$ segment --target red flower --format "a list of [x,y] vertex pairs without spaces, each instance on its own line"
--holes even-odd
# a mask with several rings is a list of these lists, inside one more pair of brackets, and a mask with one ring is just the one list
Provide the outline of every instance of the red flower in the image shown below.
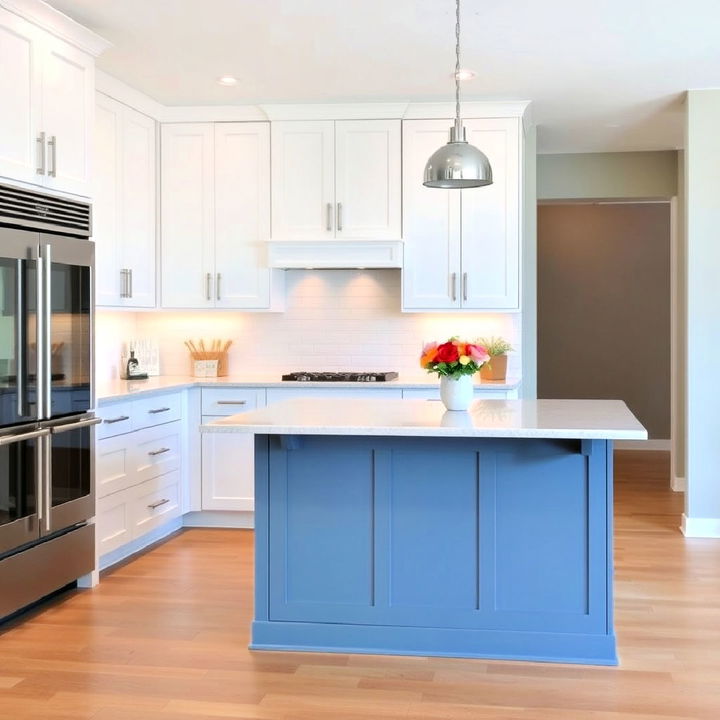
[[438,346],[435,361],[436,362],[450,363],[455,362],[459,359],[458,347],[452,342],[447,342]]

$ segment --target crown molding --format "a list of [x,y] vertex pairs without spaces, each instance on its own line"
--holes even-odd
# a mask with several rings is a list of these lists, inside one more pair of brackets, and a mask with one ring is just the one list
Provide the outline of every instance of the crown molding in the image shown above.
[[[461,107],[462,118],[493,118],[523,117],[527,111],[530,101],[463,101]],[[403,119],[452,119],[455,115],[455,104],[451,102],[408,103]]]
[[158,121],[162,118],[166,108],[150,97],[103,71],[96,69],[95,76],[95,90],[100,92]]
[[243,105],[231,106],[220,105],[216,106],[163,106],[161,121],[169,123],[178,122],[232,122],[265,121],[269,119],[261,106],[253,105]]
[[113,44],[41,0],[0,0],[0,6],[87,53],[96,58]]
[[404,116],[408,103],[404,102],[394,103],[352,103],[302,104],[263,104],[259,106],[270,121],[287,120],[345,120],[368,119],[396,119]]

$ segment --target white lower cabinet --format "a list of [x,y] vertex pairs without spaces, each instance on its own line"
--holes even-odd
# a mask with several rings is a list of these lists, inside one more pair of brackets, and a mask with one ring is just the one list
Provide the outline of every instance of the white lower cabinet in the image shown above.
[[[212,434],[204,433],[202,439],[202,510],[254,511],[254,435],[249,435],[232,433],[222,434]],[[218,418],[212,416],[203,416],[203,424]]]
[[[122,557],[122,546],[129,546],[128,554],[142,546],[142,539],[157,528],[182,514],[182,481],[183,455],[186,442],[186,429],[181,417],[182,393],[175,392],[104,405],[98,409],[98,415],[103,418],[96,444],[96,492],[98,497],[95,520],[97,553],[102,567]],[[114,559],[102,558],[115,551],[121,553]],[[130,543],[141,543],[136,547]]]

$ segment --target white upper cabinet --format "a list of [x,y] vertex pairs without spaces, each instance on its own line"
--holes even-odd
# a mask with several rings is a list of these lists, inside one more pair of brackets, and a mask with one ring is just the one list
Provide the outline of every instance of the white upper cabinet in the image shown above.
[[242,123],[203,123],[162,125],[161,202],[162,306],[170,308],[224,308],[272,310],[282,279],[267,267],[266,244],[270,230],[270,156],[268,123],[263,122]]
[[272,123],[272,239],[277,241],[310,240],[399,240],[401,235],[400,189],[401,183],[400,167],[401,143],[399,120],[373,120],[339,121],[278,121]]
[[398,120],[335,121],[335,199],[336,205],[335,228],[337,238],[350,239],[399,239],[401,234],[401,124]]
[[253,123],[219,123],[215,125],[215,290],[216,308],[268,308],[271,286],[271,274],[267,268],[267,251],[266,242],[270,235],[270,132],[267,122]]
[[450,120],[412,120],[403,122],[403,223],[404,231],[403,310],[518,310],[520,306],[519,285],[520,120],[516,118],[465,120],[469,140],[487,155],[492,166],[494,182],[490,186],[460,190],[425,188],[422,184],[424,167],[429,155],[447,141]]
[[40,29],[7,10],[0,9],[0,67],[13,70],[0,73],[0,91],[3,101],[0,110],[0,174],[9,179],[32,183],[60,191],[83,196],[90,196],[90,144],[93,121],[94,95],[94,61],[92,56]]
[[274,239],[292,240],[329,239],[334,237],[335,194],[334,189],[334,121],[281,121],[272,123],[272,234]]
[[96,244],[96,304],[100,306],[123,307],[154,307],[156,303],[155,283],[156,233],[156,125],[153,119],[100,93],[96,94],[93,195],[93,238]]
[[37,141],[40,125],[40,89],[41,85],[40,66],[41,53],[38,49],[40,35],[35,26],[4,9],[0,8],[0,93],[0,176],[32,183],[41,183],[41,176],[37,174],[40,167],[40,149]]
[[520,208],[519,120],[514,119],[472,119],[465,122],[469,142],[487,154],[493,170],[493,184],[483,188],[462,190],[462,307],[470,309],[519,309],[520,234],[519,230]]
[[215,307],[214,272],[214,125],[207,123],[182,123],[161,126],[161,228],[162,306],[170,308],[200,308]]

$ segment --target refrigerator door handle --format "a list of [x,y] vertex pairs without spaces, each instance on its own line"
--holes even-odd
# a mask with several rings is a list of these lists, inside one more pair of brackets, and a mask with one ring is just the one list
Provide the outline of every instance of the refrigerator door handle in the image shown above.
[[52,483],[52,439],[49,433],[40,440],[44,445],[42,456],[42,473],[44,489],[43,507],[44,511],[44,515],[42,523],[42,529],[45,533],[49,533],[51,529],[52,491],[51,493]]
[[52,434],[59,434],[96,425],[102,422],[102,418],[96,417],[84,419],[79,421],[56,426],[52,427],[51,430]]
[[36,378],[36,414],[38,419],[43,419],[45,416],[45,408],[44,404],[45,396],[45,379],[42,364],[42,359],[44,355],[45,330],[44,299],[44,260],[38,247],[36,263],[36,355],[35,362],[36,368],[35,372]]
[[40,419],[49,419],[52,414],[52,370],[51,319],[52,307],[51,303],[52,299],[51,290],[52,247],[49,243],[41,246],[40,254],[43,259],[43,275],[41,284],[43,285],[43,298],[44,302],[42,307],[43,323],[43,336],[42,359],[38,351],[38,369],[37,376],[43,378],[43,412]]
[[30,432],[12,435],[8,435],[0,436],[0,447],[33,439],[46,437],[50,433],[50,429],[38,429]]
[[16,379],[17,401],[17,417],[23,417],[27,414],[26,391],[26,368],[25,361],[26,329],[24,271],[24,260],[18,258],[16,266],[16,280],[17,286],[15,340],[16,348]]

